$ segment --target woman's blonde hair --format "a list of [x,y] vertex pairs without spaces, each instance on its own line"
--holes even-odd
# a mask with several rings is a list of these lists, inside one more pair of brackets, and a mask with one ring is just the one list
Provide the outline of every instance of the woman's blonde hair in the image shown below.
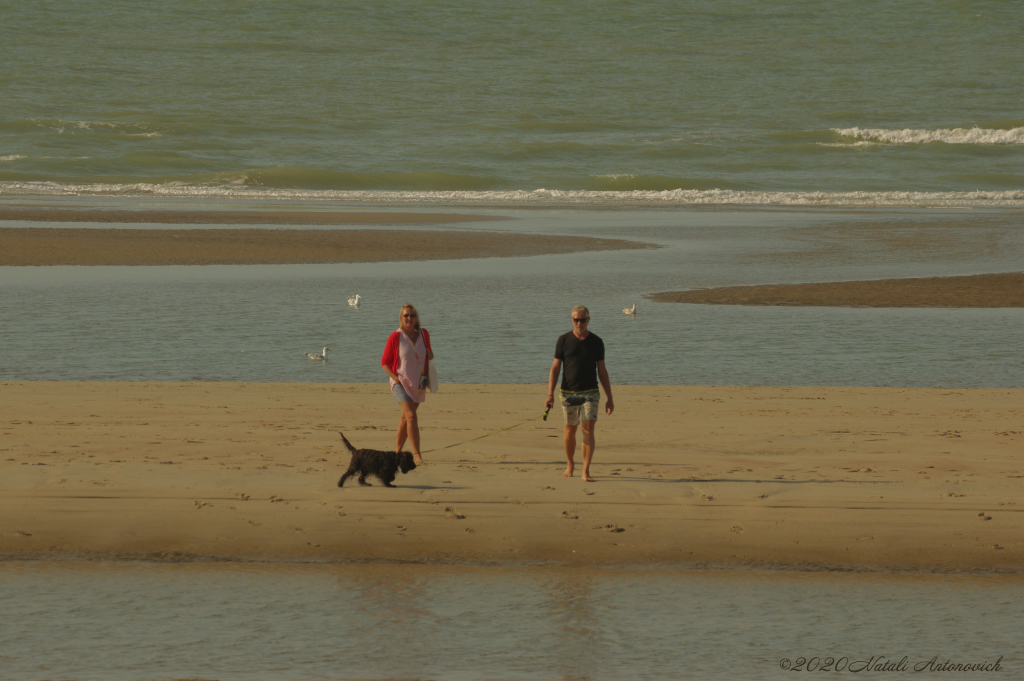
[[410,303],[404,303],[400,311],[399,320],[399,324],[401,328],[403,320],[403,315],[406,309],[411,309],[416,316],[414,324],[415,329],[418,331],[420,330],[420,320],[418,312],[416,308]]

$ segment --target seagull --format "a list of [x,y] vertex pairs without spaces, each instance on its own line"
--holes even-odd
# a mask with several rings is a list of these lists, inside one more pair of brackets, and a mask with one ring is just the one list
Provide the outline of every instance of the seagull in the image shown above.
[[355,307],[359,307],[361,298],[361,297],[358,293],[353,297],[347,298],[349,306]]
[[637,307],[636,303],[633,303],[631,308],[627,307],[622,308],[623,314],[635,316]]
[[304,354],[311,360],[327,360],[327,354],[330,348],[324,346],[322,354],[306,353]]

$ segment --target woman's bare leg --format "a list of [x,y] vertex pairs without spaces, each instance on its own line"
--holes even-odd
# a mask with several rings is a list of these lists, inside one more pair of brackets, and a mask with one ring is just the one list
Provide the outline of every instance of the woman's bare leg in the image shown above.
[[397,446],[396,451],[401,451],[401,447],[405,444],[407,438],[411,441],[414,457],[414,461],[418,464],[423,463],[420,451],[420,437],[417,412],[419,404],[411,401],[401,402],[402,410],[402,414],[399,426],[399,431],[397,437]]
[[407,410],[404,405],[409,404],[407,401],[399,404],[401,408],[400,419],[396,436],[396,452],[400,452],[406,441],[408,433],[406,421],[406,416]]

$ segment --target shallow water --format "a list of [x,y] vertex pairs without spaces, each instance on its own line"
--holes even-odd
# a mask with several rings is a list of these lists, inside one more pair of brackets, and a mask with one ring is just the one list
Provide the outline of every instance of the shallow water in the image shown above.
[[[847,657],[847,665],[878,656],[912,661],[992,662],[1003,656],[1001,679],[1018,674],[1024,661],[1019,604],[1024,587],[1018,577],[879,575],[574,568],[469,568],[418,566],[297,566],[38,563],[0,563],[0,656],[5,680],[140,681],[144,679],[215,679],[220,681],[356,679],[577,679],[785,679],[795,673],[779,669],[781,659]],[[942,678],[976,678],[976,674],[945,673]]]
[[[1024,387],[1024,362],[1019,351],[1023,309],[877,309],[717,306],[652,303],[642,297],[656,291],[727,285],[946,275],[1019,270],[1024,250],[1024,235],[1017,226],[1017,213],[786,211],[514,210],[483,211],[513,217],[512,221],[467,224],[462,228],[629,238],[657,245],[659,249],[500,259],[337,265],[0,268],[0,380],[163,380],[363,382],[380,380],[379,357],[402,302],[414,301],[431,333],[442,383],[539,383],[545,381],[556,337],[568,330],[569,309],[582,301],[592,309],[592,331],[605,339],[612,381],[629,384],[795,385]],[[328,363],[313,363],[303,356],[327,346],[334,350]],[[639,315],[627,318],[620,309],[637,301]],[[346,296],[362,294],[361,308],[348,308]]]

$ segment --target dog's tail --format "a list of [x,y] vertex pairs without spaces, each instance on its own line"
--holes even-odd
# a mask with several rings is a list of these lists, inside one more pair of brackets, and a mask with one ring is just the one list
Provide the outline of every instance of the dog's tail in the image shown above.
[[345,437],[343,433],[339,431],[339,434],[345,445],[352,454],[355,454],[356,450],[351,444]]

